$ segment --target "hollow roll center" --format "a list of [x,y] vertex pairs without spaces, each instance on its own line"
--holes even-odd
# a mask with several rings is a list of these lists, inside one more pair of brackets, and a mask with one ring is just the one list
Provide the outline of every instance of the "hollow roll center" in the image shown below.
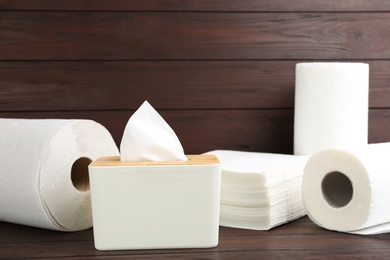
[[353,193],[353,188],[352,184],[350,180],[347,176],[340,172],[334,171],[336,172],[331,172],[326,175],[322,181],[322,193],[325,199],[330,206],[336,208],[344,207],[351,201]]
[[89,177],[88,172],[88,165],[93,161],[90,159],[85,157],[81,157],[74,162],[71,169],[71,179],[74,186],[77,190],[82,191],[89,191],[90,189]]

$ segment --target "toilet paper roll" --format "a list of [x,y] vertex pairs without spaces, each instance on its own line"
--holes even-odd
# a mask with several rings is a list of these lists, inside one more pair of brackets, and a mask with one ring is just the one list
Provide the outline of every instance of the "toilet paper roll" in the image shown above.
[[388,159],[390,152],[390,143],[382,143],[380,144],[371,144],[362,149],[353,151],[345,149],[337,148],[327,149],[313,155],[309,160],[304,171],[302,186],[302,195],[304,207],[309,217],[320,226],[330,230],[334,230],[342,232],[361,234],[374,234],[388,232],[390,231],[390,215],[389,211],[390,199],[390,160]]
[[368,135],[368,107],[369,65],[362,63],[347,63],[325,62],[323,63],[300,63],[296,65],[295,106],[294,133],[294,154],[299,155],[310,155],[325,149],[341,146],[355,148],[367,145]]
[[119,155],[118,150],[110,134],[102,125],[90,120],[64,120],[0,119],[0,221],[9,222],[62,231],[75,231],[90,228],[92,224],[88,171],[88,164],[100,156],[111,155]]

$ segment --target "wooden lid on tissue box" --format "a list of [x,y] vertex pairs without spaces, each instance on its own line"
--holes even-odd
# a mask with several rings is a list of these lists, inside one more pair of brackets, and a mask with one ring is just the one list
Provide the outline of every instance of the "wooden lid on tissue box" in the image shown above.
[[216,156],[212,155],[186,155],[188,159],[187,161],[178,160],[172,161],[135,161],[137,162],[120,161],[120,156],[115,156],[101,157],[92,162],[89,166],[165,166],[163,165],[171,166],[175,165],[179,166],[190,165],[216,165],[220,164],[220,163]]

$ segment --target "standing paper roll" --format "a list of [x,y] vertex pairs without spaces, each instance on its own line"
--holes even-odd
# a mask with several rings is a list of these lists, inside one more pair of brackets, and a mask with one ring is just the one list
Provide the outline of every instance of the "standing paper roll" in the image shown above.
[[315,223],[327,229],[350,233],[363,234],[374,234],[388,232],[390,231],[390,214],[389,210],[390,200],[390,162],[389,158],[390,150],[390,143],[382,143],[380,144],[371,144],[360,150],[350,151],[345,149],[335,148],[324,150],[312,156],[309,160],[304,171],[302,188],[303,204],[308,215]]
[[367,145],[368,135],[368,105],[369,65],[361,63],[330,63],[301,63],[296,65],[295,107],[294,134],[294,154],[299,155],[310,155],[324,149],[341,146],[355,148]]
[[0,119],[0,221],[9,222],[62,231],[75,231],[90,228],[92,224],[88,172],[88,164],[100,156],[120,154],[110,134],[102,125],[90,120],[38,120],[16,119]]

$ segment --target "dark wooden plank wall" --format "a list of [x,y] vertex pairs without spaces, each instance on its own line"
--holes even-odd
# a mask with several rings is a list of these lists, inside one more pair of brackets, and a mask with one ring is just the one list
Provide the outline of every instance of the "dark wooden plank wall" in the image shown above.
[[246,0],[242,1],[224,0],[186,0],[80,1],[76,0],[58,1],[0,0],[0,117],[31,118],[89,118],[99,122],[109,129],[118,145],[127,120],[138,106],[146,99],[160,112],[177,133],[187,153],[200,153],[214,149],[228,149],[269,152],[292,153],[293,146],[294,71],[296,63],[306,61],[357,61],[370,63],[370,97],[369,142],[390,142],[390,2],[385,0],[345,1],[299,0],[292,3],[281,0]]

